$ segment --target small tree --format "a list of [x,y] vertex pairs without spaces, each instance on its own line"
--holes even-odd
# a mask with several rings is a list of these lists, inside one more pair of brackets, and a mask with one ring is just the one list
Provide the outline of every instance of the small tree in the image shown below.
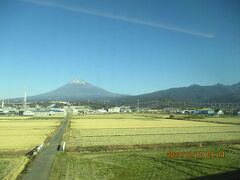
[[172,114],[170,114],[169,118],[172,119],[174,118],[174,115]]

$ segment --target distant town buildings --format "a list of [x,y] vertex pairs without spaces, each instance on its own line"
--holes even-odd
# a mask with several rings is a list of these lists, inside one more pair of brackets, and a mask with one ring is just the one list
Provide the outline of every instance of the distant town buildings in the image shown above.
[[100,109],[96,110],[96,113],[107,113],[107,110],[103,109]]
[[131,110],[130,106],[121,106],[119,107],[113,107],[108,109],[108,112],[111,113],[129,113],[133,111]]
[[88,105],[76,105],[78,103],[72,103],[61,101],[57,101],[43,102],[33,103],[27,102],[27,94],[25,91],[23,100],[21,103],[17,102],[10,104],[8,101],[2,100],[0,104],[0,115],[5,116],[11,116],[15,115],[24,116],[45,117],[52,116],[58,116],[63,117],[67,115],[76,116],[74,115],[88,114],[92,114],[115,113],[129,113],[133,112],[146,113],[144,112],[151,113],[164,113],[177,114],[202,115],[221,116],[227,114],[240,115],[240,109],[235,107],[231,109],[229,107],[221,109],[217,108],[208,108],[210,107],[200,108],[196,107],[191,109],[187,109],[186,107],[168,107],[152,109],[149,107],[141,107],[141,108],[137,105],[136,107],[124,106],[114,106],[107,108],[104,103],[103,108],[95,105],[94,106]]
[[24,110],[22,114],[24,116],[33,116],[34,114],[34,112],[30,110]]
[[112,107],[114,108],[109,108],[108,111],[110,113],[120,113],[121,109],[120,107]]

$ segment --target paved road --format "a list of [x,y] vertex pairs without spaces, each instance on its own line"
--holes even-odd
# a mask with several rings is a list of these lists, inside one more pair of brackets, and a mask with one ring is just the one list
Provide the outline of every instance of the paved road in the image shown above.
[[23,180],[47,180],[49,177],[51,171],[52,163],[53,165],[54,158],[57,152],[57,146],[59,145],[61,141],[65,130],[68,126],[68,120],[66,117],[65,119],[59,128],[49,141],[49,145],[42,150],[33,161],[31,165],[27,171],[27,173],[23,176]]

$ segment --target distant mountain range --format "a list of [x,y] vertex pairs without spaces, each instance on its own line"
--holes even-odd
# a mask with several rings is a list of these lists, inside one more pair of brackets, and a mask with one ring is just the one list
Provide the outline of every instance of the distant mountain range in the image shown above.
[[187,87],[173,88],[165,90],[162,90],[146,94],[130,97],[120,98],[119,101],[123,102],[121,103],[132,104],[133,101],[136,105],[136,100],[138,99],[143,103],[148,105],[154,103],[163,102],[161,103],[174,102],[178,102],[183,103],[181,102],[202,103],[240,103],[240,82],[232,85],[226,85],[218,84],[210,86],[208,86],[192,85]]
[[61,101],[87,101],[89,100],[94,101],[98,101],[107,100],[115,104],[122,104],[129,105],[136,104],[137,99],[141,100],[141,104],[161,103],[172,102],[184,102],[203,103],[207,102],[214,103],[221,103],[219,102],[228,103],[240,103],[240,82],[232,85],[226,85],[218,84],[210,86],[191,85],[187,87],[173,88],[165,90],[162,90],[150,93],[133,96],[114,93],[95,86],[91,84],[84,81],[78,80],[74,80],[66,84],[61,87],[49,92],[42,94],[34,96],[28,97],[28,101]]
[[240,83],[239,83],[232,85],[228,86],[220,84],[217,84],[212,86],[208,86],[192,85],[188,87],[174,88],[169,89],[167,90],[157,91],[152,93],[141,95],[140,94],[139,98],[144,99],[159,99],[168,97],[177,101],[199,102],[234,102],[238,101],[240,102],[238,98],[240,94]]

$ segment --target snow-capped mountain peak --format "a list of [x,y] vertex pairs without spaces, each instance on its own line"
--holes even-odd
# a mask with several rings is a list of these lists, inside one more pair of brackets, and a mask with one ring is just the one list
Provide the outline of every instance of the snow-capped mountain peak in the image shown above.
[[87,83],[85,81],[77,79],[72,80],[70,83],[73,84],[86,85]]

